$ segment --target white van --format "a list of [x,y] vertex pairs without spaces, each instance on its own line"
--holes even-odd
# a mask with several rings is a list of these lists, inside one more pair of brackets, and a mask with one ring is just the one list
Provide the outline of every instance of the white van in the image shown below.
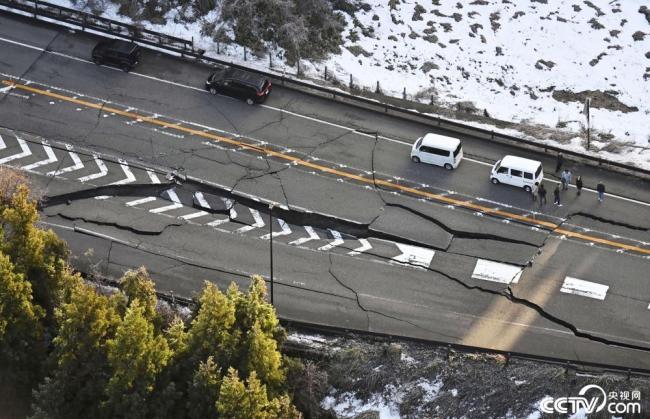
[[456,168],[462,159],[463,153],[461,141],[457,139],[436,134],[428,133],[423,137],[419,138],[412,147],[411,154],[411,160],[416,163],[420,162],[442,166],[449,170]]
[[497,184],[502,183],[520,187],[529,192],[533,189],[535,183],[541,184],[544,176],[542,164],[541,162],[515,156],[507,155],[497,162],[492,169],[490,179],[493,184]]

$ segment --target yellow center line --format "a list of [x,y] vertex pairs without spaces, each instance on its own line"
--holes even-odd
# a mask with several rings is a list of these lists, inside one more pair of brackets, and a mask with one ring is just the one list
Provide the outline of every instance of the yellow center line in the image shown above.
[[113,108],[102,103],[96,103],[78,99],[46,90],[40,89],[6,80],[2,80],[2,84],[26,91],[122,116],[131,119],[138,120],[166,128],[209,139],[218,142],[222,142],[270,156],[289,161],[307,168],[368,184],[377,185],[448,204],[519,221],[531,225],[549,229],[558,234],[590,242],[602,244],[639,253],[650,255],[650,249],[609,240],[580,233],[560,228],[560,225],[549,221],[540,220],[498,209],[489,207],[458,199],[393,183],[383,179],[373,179],[318,164],[287,154],[234,139],[186,127],[178,123],[163,121],[136,113]]

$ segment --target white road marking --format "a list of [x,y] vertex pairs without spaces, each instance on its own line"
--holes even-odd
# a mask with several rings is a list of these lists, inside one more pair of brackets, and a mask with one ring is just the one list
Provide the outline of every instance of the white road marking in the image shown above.
[[207,209],[211,209],[211,207],[209,205],[202,192],[196,192],[194,195],[198,202],[200,206]]
[[222,199],[229,211],[229,218],[215,220],[207,224],[209,226],[215,226],[215,227],[228,222],[231,220],[236,218],[238,214],[237,213],[234,207],[234,202],[231,200],[227,198],[220,198]]
[[4,149],[5,147],[6,149],[6,145],[2,136],[1,134],[0,136],[0,150]]
[[78,180],[83,183],[84,182],[97,179],[105,176],[108,174],[108,170],[103,160],[100,159],[98,155],[94,154],[93,156],[96,163],[99,169],[99,172],[79,178]]
[[26,142],[21,138],[14,134],[21,148],[21,152],[14,155],[5,157],[1,159],[0,160],[0,164],[2,164],[29,156],[32,154]]
[[60,169],[53,171],[47,173],[48,176],[53,176],[55,177],[61,175],[59,174],[68,173],[74,171],[79,170],[84,168],[84,164],[76,153],[71,150],[73,150],[73,146],[69,144],[64,144],[74,164],[70,166]]
[[180,218],[183,219],[188,220],[200,217],[206,215],[210,214],[204,211],[200,211],[198,212],[197,212],[181,216]]
[[[118,159],[121,167],[126,177],[122,180],[111,183],[107,186],[117,185],[121,185],[131,183],[135,181],[136,179],[134,175],[131,171],[126,161],[122,159]],[[95,197],[95,199],[101,200],[110,198],[106,195],[105,195]]]
[[256,209],[249,208],[249,210],[254,218],[255,222],[254,224],[243,227],[236,230],[237,233],[244,233],[252,230],[255,229],[263,227],[266,225],[263,220],[259,212],[260,211],[254,210]]
[[168,205],[161,207],[155,208],[148,211],[154,213],[160,213],[176,209],[184,207],[183,206],[173,188],[166,191],[167,195],[169,196],[173,203],[173,204]]
[[349,252],[348,251],[348,255],[355,256],[360,254],[368,250],[372,249],[372,247],[368,241],[367,239],[358,239],[358,241],[363,245]]
[[390,260],[403,264],[420,266],[426,268],[428,268],[435,253],[433,250],[416,246],[399,243],[394,243],[403,254],[397,255]]
[[323,251],[328,251],[335,247],[336,247],[344,243],[344,241],[342,238],[341,233],[335,230],[329,229],[328,230],[332,235],[334,239],[334,240],[329,243],[328,244],[318,248],[318,250]]
[[271,235],[274,237],[289,235],[293,232],[285,221],[279,218],[277,218],[277,220],[280,226],[282,231],[278,232],[272,232],[272,233],[261,236],[260,238],[265,240],[270,239]]
[[57,160],[56,156],[52,149],[47,140],[42,140],[42,144],[47,155],[46,159],[33,163],[22,167],[22,169],[27,170],[32,170],[38,167],[52,163],[56,162]]
[[311,226],[304,226],[304,228],[307,232],[308,233],[308,237],[301,238],[296,240],[289,243],[291,245],[300,245],[312,240],[319,240],[320,238]]
[[146,170],[147,173],[150,179],[153,184],[159,184],[161,183],[157,175],[151,170]]
[[471,278],[507,284],[518,283],[524,268],[518,266],[481,259],[478,259]]
[[604,300],[606,296],[609,286],[579,279],[567,276],[564,281],[560,290],[561,292],[583,296],[600,300]]
[[130,206],[135,206],[149,202],[156,200],[157,198],[153,196],[148,196],[150,197],[146,197],[132,201],[126,203],[125,205]]

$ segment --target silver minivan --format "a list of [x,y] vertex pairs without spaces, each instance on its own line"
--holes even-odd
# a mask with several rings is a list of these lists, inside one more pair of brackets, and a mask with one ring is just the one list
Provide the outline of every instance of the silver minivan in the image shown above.
[[425,163],[442,166],[449,170],[457,168],[463,157],[462,143],[459,139],[436,134],[428,133],[423,137],[419,138],[412,147],[411,154],[411,160],[416,163]]

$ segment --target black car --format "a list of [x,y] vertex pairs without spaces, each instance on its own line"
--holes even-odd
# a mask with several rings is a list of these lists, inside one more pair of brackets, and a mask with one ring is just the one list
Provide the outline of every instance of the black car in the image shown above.
[[99,42],[92,52],[92,59],[95,64],[106,64],[116,66],[127,72],[131,70],[138,62],[140,58],[140,47],[134,43],[122,40],[113,39]]
[[217,71],[210,75],[206,83],[206,89],[213,94],[222,93],[231,96],[243,99],[249,104],[264,102],[271,91],[271,82],[264,77],[238,69],[230,68]]

